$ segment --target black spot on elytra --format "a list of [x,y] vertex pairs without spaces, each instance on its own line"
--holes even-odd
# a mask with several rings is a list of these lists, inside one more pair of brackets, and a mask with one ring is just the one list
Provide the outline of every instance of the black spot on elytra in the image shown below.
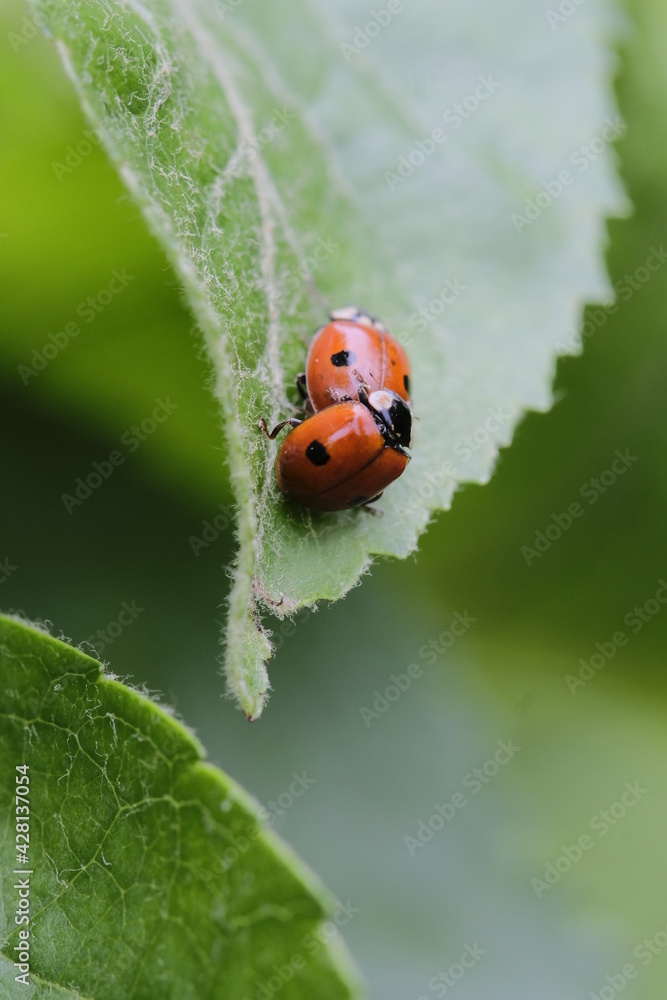
[[409,376],[405,373],[403,380],[405,389],[408,394],[410,393],[410,380]]
[[348,502],[348,507],[355,507],[360,506],[369,502],[369,497],[365,496],[360,496]]
[[347,367],[356,362],[357,358],[354,352],[346,350],[342,350],[331,355],[331,362],[336,367]]
[[330,456],[325,447],[318,440],[313,440],[306,449],[306,456],[312,464],[319,466],[323,466],[330,460]]

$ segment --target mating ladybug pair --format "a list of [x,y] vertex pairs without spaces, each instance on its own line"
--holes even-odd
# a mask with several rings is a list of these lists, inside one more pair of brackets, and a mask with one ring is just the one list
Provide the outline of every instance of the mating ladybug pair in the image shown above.
[[366,505],[379,498],[386,487],[404,472],[410,457],[407,451],[411,444],[410,365],[405,351],[378,320],[354,306],[331,312],[329,324],[317,331],[309,347],[305,374],[297,377],[297,387],[304,400],[305,420],[293,418],[281,422],[270,433],[263,419],[259,425],[272,440],[286,426],[293,428],[282,443],[276,462],[276,479],[283,494],[305,506],[322,511],[335,511]]

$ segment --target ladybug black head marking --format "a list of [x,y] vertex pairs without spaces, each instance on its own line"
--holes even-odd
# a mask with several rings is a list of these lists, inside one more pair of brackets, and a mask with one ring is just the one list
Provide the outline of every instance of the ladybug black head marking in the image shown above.
[[371,393],[367,398],[367,404],[375,416],[385,438],[390,445],[410,448],[412,436],[412,412],[409,404],[393,391],[383,389]]

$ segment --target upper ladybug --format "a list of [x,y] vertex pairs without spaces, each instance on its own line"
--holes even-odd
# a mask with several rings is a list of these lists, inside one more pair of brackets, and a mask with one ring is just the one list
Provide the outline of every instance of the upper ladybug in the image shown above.
[[314,412],[340,402],[359,399],[359,388],[364,388],[369,394],[380,389],[394,392],[408,403],[410,394],[410,365],[405,351],[382,323],[369,314],[352,305],[330,313],[331,322],[316,332],[310,345],[306,361],[305,392]]

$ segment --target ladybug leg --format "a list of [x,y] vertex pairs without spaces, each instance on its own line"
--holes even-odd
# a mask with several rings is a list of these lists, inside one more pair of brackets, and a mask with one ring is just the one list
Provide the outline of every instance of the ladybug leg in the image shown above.
[[303,400],[308,400],[308,394],[306,386],[306,377],[305,373],[298,373],[296,380],[296,386],[298,391],[300,395]]
[[303,421],[295,418],[290,418],[283,421],[276,425],[271,432],[269,431],[266,422],[262,417],[258,423],[259,428],[265,433],[270,440],[274,440],[283,428],[288,425],[292,428],[298,427]]
[[296,376],[295,384],[300,397],[300,401],[299,405],[294,405],[290,404],[290,408],[297,413],[304,413],[308,415],[313,413],[312,404],[308,396],[305,373],[301,373]]
[[369,499],[366,503],[360,507],[369,514],[376,516],[383,516],[383,511],[382,511],[369,505],[379,500],[383,496],[382,492]]
[[344,393],[340,393],[339,391],[334,388],[327,388],[327,393],[331,399],[334,404],[353,400],[352,397]]
[[372,408],[370,405],[368,393],[368,388],[365,384],[361,384],[359,388],[358,393],[358,398],[360,402],[368,408],[372,410]]

